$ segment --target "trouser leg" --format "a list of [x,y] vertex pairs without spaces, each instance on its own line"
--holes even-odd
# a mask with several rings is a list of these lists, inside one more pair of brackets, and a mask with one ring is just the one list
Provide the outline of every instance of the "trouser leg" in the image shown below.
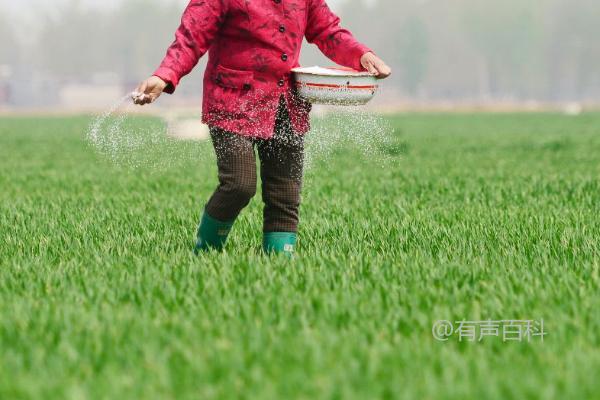
[[261,165],[262,193],[264,204],[264,232],[297,232],[298,227],[304,160],[304,137],[293,132],[285,107],[280,107],[278,115],[275,134],[272,139],[259,141],[257,146]]
[[259,141],[257,146],[261,165],[262,193],[264,204],[264,222],[263,226],[264,236],[264,247],[267,252],[281,252],[292,253],[296,240],[296,235],[298,228],[304,158],[304,137],[293,132],[286,109],[282,104],[278,113],[275,134],[272,139]]
[[231,221],[236,219],[242,209],[246,207],[256,192],[257,175],[254,148],[252,139],[244,137],[218,129],[211,129],[211,137],[217,158],[219,184],[206,206],[206,210],[212,217],[222,221]]
[[223,247],[235,220],[243,208],[247,206],[256,191],[256,164],[253,141],[249,139],[211,127],[211,137],[217,158],[219,183],[217,188],[206,205],[198,230],[198,239],[196,247],[197,251],[206,250],[213,248],[219,250]]

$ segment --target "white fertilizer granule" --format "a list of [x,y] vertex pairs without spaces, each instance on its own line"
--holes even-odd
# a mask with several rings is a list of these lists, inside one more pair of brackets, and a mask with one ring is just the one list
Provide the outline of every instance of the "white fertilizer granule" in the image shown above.
[[[200,116],[190,119],[176,119],[170,112],[165,118],[143,115],[134,112],[133,93],[123,97],[105,112],[94,119],[87,132],[87,139],[91,146],[104,158],[119,166],[132,169],[143,168],[147,170],[157,170],[169,168],[184,162],[188,168],[208,168],[215,162],[214,151],[208,141],[208,128],[200,122]],[[328,106],[326,114],[313,119],[311,132],[307,133],[305,140],[306,145],[305,160],[306,169],[312,168],[317,162],[326,161],[339,149],[350,149],[364,155],[363,163],[374,163],[383,164],[397,161],[396,157],[385,150],[394,146],[395,140],[393,130],[384,117],[360,107],[336,106]]]
[[[163,169],[182,162],[197,161],[203,158],[203,147],[193,141],[169,131],[169,130],[180,125],[173,123],[173,118],[169,118],[169,123],[163,118],[138,114],[133,111],[136,106],[132,104],[135,92],[122,98],[101,115],[94,119],[87,132],[87,139],[96,152],[116,165],[133,169],[140,168],[154,170]],[[205,131],[199,132],[199,134],[206,136]],[[187,136],[193,136],[188,131]]]
[[382,166],[390,162],[394,162],[395,158],[386,151],[393,147],[397,144],[393,129],[387,120],[382,116],[360,107],[338,106],[327,106],[327,110],[323,116],[313,119],[311,132],[306,136],[306,148],[305,163],[308,169],[317,162],[327,160],[338,149],[343,148],[358,151],[364,158],[363,162],[376,163]]

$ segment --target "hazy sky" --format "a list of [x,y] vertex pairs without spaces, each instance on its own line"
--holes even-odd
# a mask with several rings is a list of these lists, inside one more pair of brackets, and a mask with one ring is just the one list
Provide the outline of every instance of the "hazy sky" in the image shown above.
[[[40,6],[44,8],[50,7],[55,4],[63,2],[68,0],[54,0],[50,3],[46,0],[0,0],[1,7],[21,12],[25,12],[33,6]],[[95,6],[104,7],[112,6],[126,0],[79,0],[81,3]],[[344,0],[328,0],[328,4],[334,5]],[[183,4],[187,3],[190,0],[177,0]]]
[[[4,12],[8,11],[8,14],[14,18],[9,18],[9,22],[16,31],[24,38],[23,41],[27,42],[29,37],[33,37],[32,32],[36,32],[40,17],[51,15],[55,15],[58,9],[57,5],[67,3],[73,0],[0,0],[0,12]],[[127,0],[74,0],[84,5],[88,5],[92,7],[107,8],[113,7]],[[336,6],[348,0],[327,0],[335,12]],[[191,0],[174,0],[182,3],[182,8]]]
[[[7,11],[18,18],[19,24],[15,23],[14,28],[25,32],[29,29],[35,29],[38,18],[42,15],[52,15],[58,4],[64,3],[73,0],[54,0],[50,1],[46,0],[0,0],[0,11]],[[81,4],[103,8],[112,7],[127,0],[78,0]],[[327,0],[335,12],[336,5],[348,0]],[[182,7],[190,1],[188,0],[176,0],[182,4]]]

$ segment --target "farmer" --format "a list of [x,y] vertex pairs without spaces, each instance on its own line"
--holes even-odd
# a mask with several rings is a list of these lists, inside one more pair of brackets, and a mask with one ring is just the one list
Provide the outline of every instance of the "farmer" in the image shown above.
[[325,0],[192,0],[184,12],[181,24],[163,62],[153,75],[139,85],[134,103],[143,105],[154,102],[163,92],[173,93],[181,79],[192,70],[203,55],[209,50],[209,59],[204,78],[203,121],[208,125],[217,158],[219,185],[205,207],[198,231],[196,251],[222,248],[237,217],[255,194],[257,179],[255,147],[259,156],[264,206],[263,247],[266,253],[292,253],[297,240],[300,198],[303,170],[304,135],[309,129],[310,104],[298,97],[293,85],[290,69],[297,67],[303,38],[317,45],[326,56],[339,64],[358,70],[366,70],[380,78],[390,76],[391,69],[367,47],[355,40],[350,32],[340,27],[340,20],[328,7]]

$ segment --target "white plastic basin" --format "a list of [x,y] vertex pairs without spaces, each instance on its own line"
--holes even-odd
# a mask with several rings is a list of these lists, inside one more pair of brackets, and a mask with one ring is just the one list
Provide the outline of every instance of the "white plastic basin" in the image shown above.
[[346,68],[300,67],[292,69],[299,95],[308,101],[314,104],[355,105],[363,105],[369,102],[375,95],[379,88],[376,78],[367,72],[361,72]]

